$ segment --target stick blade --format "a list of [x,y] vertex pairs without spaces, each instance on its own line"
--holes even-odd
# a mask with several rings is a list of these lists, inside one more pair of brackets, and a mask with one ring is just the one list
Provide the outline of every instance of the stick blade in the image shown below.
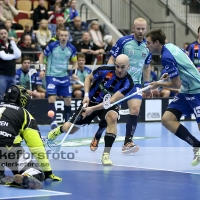
[[111,105],[110,102],[111,95],[110,94],[106,94],[103,99],[103,105],[104,109],[106,109],[110,108]]
[[55,152],[59,152],[60,151],[61,145],[55,143],[53,140],[49,139],[47,141],[47,146],[48,144],[49,148]]

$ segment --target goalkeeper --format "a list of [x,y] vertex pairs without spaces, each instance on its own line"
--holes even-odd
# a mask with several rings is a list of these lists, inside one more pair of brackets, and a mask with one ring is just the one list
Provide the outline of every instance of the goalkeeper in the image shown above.
[[[36,121],[32,116],[26,109],[30,103],[31,98],[24,87],[18,85],[14,85],[9,88],[4,97],[4,104],[0,104],[0,184],[10,185],[11,186],[23,188],[38,189],[42,188],[42,181],[49,178],[50,179],[60,181],[62,179],[54,175],[51,168],[40,134]],[[30,151],[35,158],[37,163],[33,162],[30,157],[26,159],[25,151],[21,145],[22,139],[24,139]],[[12,177],[5,175],[5,167],[7,167],[13,172],[14,176]]]

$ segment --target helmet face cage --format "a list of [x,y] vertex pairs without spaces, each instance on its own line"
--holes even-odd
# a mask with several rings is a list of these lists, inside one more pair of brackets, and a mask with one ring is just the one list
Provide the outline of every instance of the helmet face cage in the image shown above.
[[10,102],[15,103],[22,107],[26,108],[28,107],[30,103],[30,98],[31,100],[30,96],[27,91],[23,86],[19,85],[14,85],[9,88],[7,93],[6,94],[4,99],[6,102]]
[[30,96],[27,91],[23,86],[17,85],[16,86],[20,91],[19,100],[18,98],[19,102],[19,105],[22,107],[27,108],[30,104],[30,98],[31,100]]

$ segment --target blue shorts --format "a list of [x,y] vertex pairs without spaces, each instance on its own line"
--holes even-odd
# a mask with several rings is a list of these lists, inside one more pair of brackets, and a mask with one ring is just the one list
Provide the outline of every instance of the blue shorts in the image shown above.
[[173,101],[169,104],[168,108],[173,108],[178,110],[181,111],[184,116],[188,117],[192,114],[194,114],[196,118],[197,123],[200,123],[200,94],[187,94],[179,93],[178,95],[174,97]]
[[[127,99],[127,101],[133,99],[138,99],[142,100],[142,92],[139,93]],[[130,94],[134,93],[142,88],[141,84],[136,84],[133,88]]]
[[72,90],[69,77],[68,76],[64,77],[58,77],[46,76],[46,91],[48,95],[54,95],[66,97],[71,97],[72,91]]

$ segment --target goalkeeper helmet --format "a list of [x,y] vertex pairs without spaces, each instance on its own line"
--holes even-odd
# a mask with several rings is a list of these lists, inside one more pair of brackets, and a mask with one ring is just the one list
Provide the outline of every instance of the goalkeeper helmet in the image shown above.
[[19,85],[12,85],[8,90],[5,95],[4,98],[4,100],[5,102],[14,103],[22,107],[27,108],[30,104],[31,98],[27,91],[23,86]]

